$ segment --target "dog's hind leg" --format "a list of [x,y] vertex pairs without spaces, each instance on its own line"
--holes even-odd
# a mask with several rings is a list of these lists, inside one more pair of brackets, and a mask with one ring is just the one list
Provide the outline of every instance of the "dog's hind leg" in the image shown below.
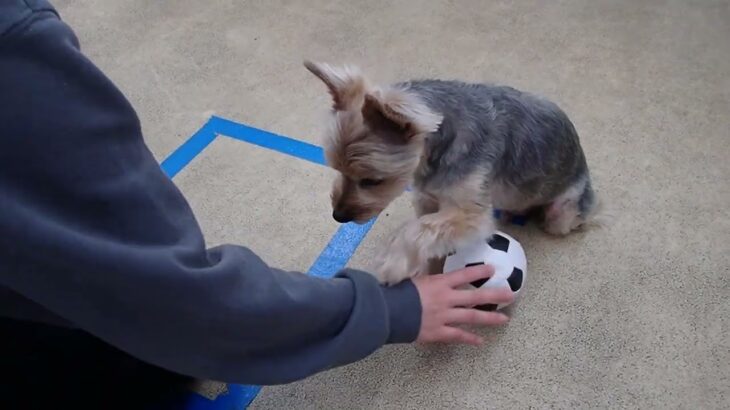
[[572,231],[581,227],[587,223],[591,222],[597,210],[597,199],[591,184],[590,178],[586,175],[559,195],[548,204],[544,206],[544,222],[543,229],[547,232],[554,235],[565,235]]

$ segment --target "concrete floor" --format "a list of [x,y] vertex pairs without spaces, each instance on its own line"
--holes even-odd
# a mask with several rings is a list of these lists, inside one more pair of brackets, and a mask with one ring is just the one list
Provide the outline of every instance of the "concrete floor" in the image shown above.
[[[542,94],[558,102],[570,115],[580,133],[597,188],[618,215],[611,227],[556,240],[530,227],[506,228],[525,245],[531,269],[529,286],[508,327],[487,333],[492,341],[484,348],[389,346],[365,361],[286,386],[266,388],[254,403],[255,408],[624,408],[730,408],[730,121],[730,2],[726,1],[427,1],[231,1],[57,0],[57,7],[79,35],[83,49],[118,85],[137,108],[151,149],[160,160],[192,134],[211,113],[316,144],[328,99],[323,86],[301,67],[302,58],[357,63],[376,80],[392,81],[418,77],[436,77],[499,82]],[[327,197],[331,172],[232,141],[217,141],[176,180],[190,200],[211,243],[242,242],[261,252],[271,264],[305,271],[334,230]],[[350,263],[365,268],[379,238],[410,214],[407,198],[402,198],[381,218]]]

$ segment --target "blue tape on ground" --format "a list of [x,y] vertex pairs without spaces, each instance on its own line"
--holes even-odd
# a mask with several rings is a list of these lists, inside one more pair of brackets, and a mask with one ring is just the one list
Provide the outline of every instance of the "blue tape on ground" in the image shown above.
[[514,225],[524,226],[527,222],[527,216],[523,215],[513,215],[510,222]]
[[345,224],[340,227],[322,252],[309,269],[309,274],[321,277],[331,277],[346,266],[347,263],[361,242],[367,234],[373,225],[376,219],[373,219],[363,225],[359,225],[352,223]]
[[209,122],[216,132],[222,135],[280,152],[321,165],[325,165],[325,160],[323,151],[321,147],[305,142],[272,133],[251,127],[218,117],[213,116]]
[[[528,215],[522,215],[510,214],[508,213],[507,223],[511,223],[512,225],[525,226],[528,220]],[[498,209],[493,209],[493,217],[498,220],[502,219],[504,212]]]
[[228,391],[212,400],[197,394],[192,394],[186,399],[184,404],[176,406],[175,410],[241,410],[247,408],[260,391],[260,386],[227,385]]
[[187,165],[215,139],[216,135],[213,121],[211,119],[182,145],[165,159],[161,164],[161,167],[168,177],[172,178]]

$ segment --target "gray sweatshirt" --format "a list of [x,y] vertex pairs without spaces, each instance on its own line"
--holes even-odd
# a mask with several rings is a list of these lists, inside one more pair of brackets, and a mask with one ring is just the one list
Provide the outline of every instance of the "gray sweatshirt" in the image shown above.
[[44,0],[0,0],[0,316],[80,328],[147,362],[194,377],[241,383],[271,384],[289,382],[323,370],[361,359],[387,343],[413,342],[420,328],[421,308],[417,291],[410,281],[389,289],[379,285],[371,275],[349,269],[328,280],[271,268],[246,247],[229,245],[208,249],[192,211],[174,184],[166,177],[144,143],[137,116],[126,98],[80,51],[76,37]]

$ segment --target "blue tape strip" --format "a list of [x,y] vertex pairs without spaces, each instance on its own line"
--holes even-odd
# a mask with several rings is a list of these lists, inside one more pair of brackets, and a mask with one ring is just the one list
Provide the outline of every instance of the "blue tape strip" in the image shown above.
[[325,165],[325,160],[323,150],[321,147],[305,142],[279,135],[214,116],[209,122],[214,129],[219,134],[250,143],[261,147],[270,149],[321,165]]
[[310,268],[308,273],[315,276],[324,277],[331,277],[346,266],[347,263],[372,227],[376,219],[373,219],[363,225],[359,225],[352,223],[345,224],[340,227],[322,252]]
[[210,120],[205,124],[182,145],[172,153],[161,163],[161,167],[168,177],[173,178],[215,139],[216,135],[214,122]]
[[524,215],[515,215],[511,218],[510,222],[514,225],[522,226],[526,225],[528,217]]
[[175,410],[241,410],[247,408],[262,389],[258,386],[250,386],[229,384],[227,392],[212,400],[197,394],[192,394],[187,398],[183,404],[176,404],[174,407]]

